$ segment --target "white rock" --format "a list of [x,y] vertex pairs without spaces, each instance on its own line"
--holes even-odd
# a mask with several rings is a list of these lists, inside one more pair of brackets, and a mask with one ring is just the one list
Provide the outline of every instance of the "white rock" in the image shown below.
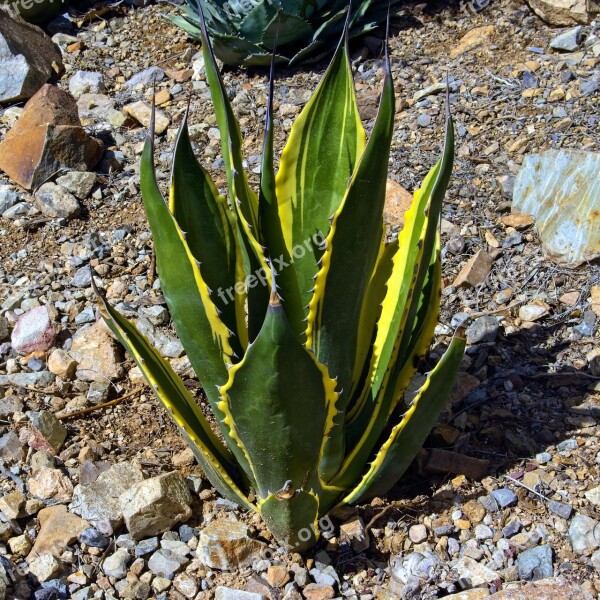
[[31,561],[29,565],[29,573],[35,577],[40,584],[54,578],[63,571],[63,566],[60,560],[50,554],[42,554]]

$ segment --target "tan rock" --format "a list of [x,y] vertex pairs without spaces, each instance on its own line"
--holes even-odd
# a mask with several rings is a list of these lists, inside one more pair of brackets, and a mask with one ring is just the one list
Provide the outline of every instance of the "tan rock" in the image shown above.
[[[151,105],[143,101],[139,101],[134,103],[124,106],[123,111],[142,125],[147,128],[150,126],[152,111]],[[159,135],[165,132],[170,123],[170,118],[165,112],[159,109],[156,109],[155,120],[155,132]]]
[[67,512],[67,507],[64,505],[57,505],[44,508],[38,513],[38,517],[41,527],[30,554],[27,560],[31,560],[36,556],[43,554],[50,554],[58,558],[64,552],[66,548],[77,540],[77,535],[90,526],[88,522],[73,514]]
[[178,470],[145,480],[134,485],[121,496],[120,500],[127,528],[134,539],[140,539],[153,536],[168,530],[174,525],[188,520],[192,513],[190,506],[192,502],[192,498],[183,477]]
[[475,588],[450,595],[445,597],[445,600],[478,600],[482,598],[486,598],[490,596],[488,589],[486,588]]
[[493,264],[493,259],[488,253],[483,250],[479,250],[466,264],[461,270],[454,281],[453,285],[459,287],[473,287],[484,282],[488,275]]
[[590,291],[591,293],[589,301],[590,301],[592,310],[596,315],[600,317],[600,286],[592,286]]
[[580,24],[588,24],[592,19],[594,14],[598,13],[598,6],[594,4],[591,0],[528,0],[528,3],[532,10],[542,19],[551,25],[558,26],[568,26]]
[[474,28],[463,36],[456,47],[453,48],[450,52],[450,56],[454,58],[474,49],[478,48],[489,43],[495,31],[495,27],[491,25]]
[[500,223],[509,227],[513,227],[516,229],[524,229],[534,224],[535,219],[531,215],[515,214],[511,215],[506,215],[500,218]]
[[68,380],[72,378],[78,363],[64,350],[60,349],[55,349],[50,355],[48,359],[48,370],[52,373],[66,380]]
[[22,517],[26,498],[21,492],[15,491],[3,495],[0,499],[0,511],[9,519],[13,520]]
[[48,554],[44,554],[34,557],[29,565],[29,572],[38,583],[43,583],[48,580],[53,579],[63,571],[64,567],[61,561],[52,555]]
[[70,353],[73,358],[78,361],[77,370],[77,377],[85,381],[102,381],[118,379],[123,376],[123,367],[121,363],[121,350],[103,322],[98,322],[90,327],[80,331],[74,337]]
[[363,521],[359,516],[356,516],[340,525],[340,536],[342,539],[350,542],[354,551],[358,553],[362,552],[369,548],[370,544],[370,537]]
[[223,570],[228,570],[250,565],[259,555],[265,544],[248,537],[248,528],[244,523],[231,518],[215,519],[201,531],[197,552],[198,559],[205,565],[211,568]]
[[30,479],[28,483],[31,495],[39,499],[46,500],[53,500],[60,503],[70,501],[73,493],[73,486],[69,478],[60,470],[47,467],[43,467],[36,476]]
[[401,229],[404,223],[404,213],[411,206],[413,199],[413,195],[392,179],[388,179],[386,185],[386,195],[384,209],[384,220],[387,225]]
[[172,459],[172,463],[175,468],[179,468],[185,466],[189,466],[193,465],[195,460],[193,452],[190,448],[187,448],[175,454]]
[[290,575],[288,570],[286,566],[282,565],[273,565],[268,568],[267,573],[267,581],[271,587],[281,588],[284,587],[286,583],[290,582]]
[[424,468],[427,473],[436,474],[462,474],[473,480],[479,480],[486,475],[489,465],[489,460],[476,458],[445,450],[439,449],[432,449]]
[[0,144],[0,168],[14,181],[23,187],[30,190],[38,187],[61,169],[90,171],[102,158],[103,146],[101,142],[89,136],[82,127],[78,115],[76,102],[70,94],[54,86],[45,84],[27,103],[21,116]]

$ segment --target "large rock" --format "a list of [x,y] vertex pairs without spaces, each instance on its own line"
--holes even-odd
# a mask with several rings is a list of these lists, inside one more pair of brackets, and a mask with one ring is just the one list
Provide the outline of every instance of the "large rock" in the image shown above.
[[100,141],[89,136],[82,127],[78,114],[76,102],[70,94],[54,86],[46,84],[27,103],[21,116],[0,144],[0,168],[14,181],[26,189],[37,188],[61,170],[73,170],[90,171],[100,160],[103,153],[103,146]]
[[259,557],[264,544],[249,537],[247,526],[241,522],[228,518],[223,519],[215,519],[201,531],[197,553],[197,558],[205,565],[211,568],[223,570],[230,570],[250,565]]
[[75,515],[68,513],[66,506],[61,505],[47,507],[43,509],[38,513],[38,517],[41,527],[28,558],[29,561],[41,554],[51,554],[56,557],[60,557],[67,547],[72,544],[77,540],[77,536],[89,526],[86,521]]
[[123,462],[114,465],[109,469],[100,474],[96,480],[88,484],[79,484],[74,488],[71,510],[93,524],[107,524],[114,527],[122,523],[123,513],[120,497],[133,486],[144,479],[140,469],[129,463]]
[[17,321],[11,337],[11,344],[15,351],[22,355],[26,355],[36,351],[47,351],[53,346],[55,339],[55,332],[52,324],[50,321],[48,310],[46,306],[38,306],[21,315]]
[[[585,591],[578,583],[571,583],[561,578],[548,578],[529,583],[517,589],[504,590],[496,593],[489,596],[489,600],[530,600],[534,599],[539,600],[593,600],[594,596],[590,593]],[[446,596],[447,600],[452,597]]]
[[30,24],[17,17],[11,17],[6,11],[0,11],[0,103],[12,102],[29,98],[37,92],[50,78],[54,73],[62,71],[63,67],[60,51],[40,28]]
[[121,362],[121,354],[120,349],[103,322],[99,322],[89,327],[80,331],[74,336],[70,354],[78,362],[77,371],[77,377],[82,380],[91,382],[118,379],[123,375],[123,368]]
[[515,182],[512,207],[513,212],[533,216],[544,248],[548,255],[559,263],[571,266],[594,260],[600,256],[600,220],[597,215],[600,204],[600,187],[598,177],[600,170],[600,153],[594,152],[562,150],[550,150],[540,154],[527,155]]
[[592,0],[527,0],[530,7],[539,17],[551,25],[560,26],[565,26],[590,23],[594,15],[599,12],[599,5]]
[[139,482],[121,496],[121,502],[126,525],[130,533],[135,540],[153,536],[169,530],[173,525],[188,520],[192,513],[190,506],[192,499],[185,480],[178,471],[175,471]]

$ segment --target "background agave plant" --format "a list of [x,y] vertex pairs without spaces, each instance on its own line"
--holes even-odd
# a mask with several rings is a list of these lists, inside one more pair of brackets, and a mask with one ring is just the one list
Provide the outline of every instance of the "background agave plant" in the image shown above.
[[[367,33],[386,20],[388,9],[393,10],[402,0],[364,0],[353,3],[343,0],[200,0],[216,56],[227,65],[262,66],[269,65],[275,44],[277,47],[276,62],[294,64],[317,60],[334,49],[344,28],[349,5],[352,4],[352,14],[349,22],[348,33],[351,38]],[[168,18],[198,40],[202,37],[197,0],[185,0],[183,16],[168,16]]]
[[209,85],[220,132],[228,185],[228,198],[221,196],[207,173],[196,161],[184,119],[175,146],[169,201],[164,200],[157,185],[153,164],[153,131],[147,140],[141,164],[142,195],[153,236],[161,285],[177,331],[206,394],[219,430],[214,431],[195,400],[169,365],[134,326],[101,298],[101,311],[108,325],[131,353],[155,393],[172,416],[211,482],[224,497],[260,514],[277,539],[301,551],[317,541],[319,520],[335,506],[357,503],[385,492],[404,474],[437,419],[449,395],[466,344],[460,330],[409,404],[402,399],[419,359],[429,348],[440,309],[441,266],[438,224],[453,161],[453,127],[448,117],[444,153],[425,179],[405,217],[405,225],[397,240],[386,245],[383,209],[394,118],[394,90],[388,61],[378,115],[368,142],[358,114],[347,44],[342,40],[318,88],[294,124],[275,176],[273,154],[272,75],[259,192],[252,191],[243,166],[241,134],[203,27],[201,35]]

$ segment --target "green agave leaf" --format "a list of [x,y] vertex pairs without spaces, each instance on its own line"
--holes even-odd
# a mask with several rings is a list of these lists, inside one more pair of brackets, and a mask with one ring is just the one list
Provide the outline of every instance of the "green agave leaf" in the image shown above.
[[274,45],[297,44],[298,39],[310,38],[313,32],[313,28],[309,22],[302,18],[294,16],[286,12],[278,12],[264,29],[262,40],[262,44],[269,48],[276,46]]
[[259,506],[259,512],[270,530],[280,542],[297,552],[302,552],[312,547],[319,538],[319,498],[316,494],[302,490],[298,492],[292,493],[289,498],[284,494],[270,494]]
[[[336,378],[341,389],[340,410],[344,412],[349,401],[353,383],[361,315],[365,299],[383,241],[383,209],[385,200],[387,173],[394,120],[394,90],[388,61],[379,111],[371,137],[353,175],[342,203],[334,214],[320,270],[317,275],[314,292],[309,308],[307,331],[307,347],[314,351],[319,361],[327,365],[330,372]],[[326,450],[327,468],[323,470],[322,477],[327,481],[335,475],[344,457],[344,421],[332,431]]]
[[[221,320],[193,255],[181,231],[161,194],[156,181],[153,160],[153,125],[142,155],[140,178],[142,197],[153,237],[158,271],[163,291],[175,328],[196,373],[200,379],[207,397],[219,423],[224,416],[219,413],[217,387],[229,379],[226,365],[233,362],[229,330]],[[227,443],[227,428],[221,427]]]
[[240,25],[240,35],[245,39],[254,43],[260,44],[263,39],[263,34],[269,24],[278,13],[277,8],[269,3],[263,2],[253,7],[247,14],[242,21]]
[[331,63],[317,90],[294,123],[287,143],[283,151],[276,179],[276,189],[284,238],[288,254],[293,257],[303,305],[307,307],[312,295],[312,290],[322,252],[315,240],[322,240],[329,231],[329,219],[338,208],[344,197],[348,181],[364,148],[365,136],[358,112],[349,60],[345,42],[341,42]]
[[137,329],[133,323],[123,317],[109,305],[96,287],[92,277],[92,285],[98,299],[101,314],[108,326],[133,357],[155,395],[164,406],[184,436],[201,466],[216,489],[226,498],[248,509],[255,510],[242,491],[244,484],[231,453],[217,438],[196,402],[169,364]]
[[200,264],[199,268],[205,283],[212,292],[210,296],[218,311],[222,321],[236,336],[229,336],[234,355],[241,358],[248,342],[245,311],[246,294],[237,292],[235,286],[243,288],[245,278],[242,253],[239,245],[236,223],[224,197],[220,196],[210,176],[197,162],[189,136],[186,115],[181,124],[174,151],[169,207],[182,231],[186,232],[186,240],[193,255]]
[[274,83],[274,69],[275,57],[271,64],[269,90],[262,156],[259,207],[260,238],[264,240],[267,257],[276,275],[279,295],[283,300],[283,305],[288,321],[300,342],[304,342],[304,333],[305,327],[303,306],[295,270],[284,240],[278,209],[275,178],[273,150],[273,105]]
[[[230,194],[230,202],[237,212],[243,244],[247,257],[246,263],[249,267],[248,277],[262,274],[269,281],[271,274],[265,259],[262,246],[259,239],[258,198],[250,188],[243,166],[241,133],[219,73],[207,33],[203,16],[200,12],[202,45],[207,77],[221,138],[221,144]],[[261,327],[268,302],[269,290],[265,285],[256,285],[248,290],[248,329],[250,341],[254,339]]]
[[230,436],[238,446],[229,446],[241,465],[248,466],[256,483],[259,499],[266,499],[269,495],[285,488],[295,490],[320,488],[316,471],[323,444],[331,428],[336,409],[335,381],[329,378],[327,371],[298,341],[288,322],[277,294],[273,292],[263,327],[255,341],[250,345],[242,361],[230,369],[228,382],[220,388],[222,400],[219,404],[220,411],[226,415],[225,422],[230,429]]
[[344,498],[341,504],[354,504],[386,493],[400,478],[409,466],[434,426],[450,395],[453,383],[461,363],[466,343],[461,330],[454,337],[447,351],[427,379],[400,423],[394,427],[390,435],[375,458],[368,471],[353,491]]

